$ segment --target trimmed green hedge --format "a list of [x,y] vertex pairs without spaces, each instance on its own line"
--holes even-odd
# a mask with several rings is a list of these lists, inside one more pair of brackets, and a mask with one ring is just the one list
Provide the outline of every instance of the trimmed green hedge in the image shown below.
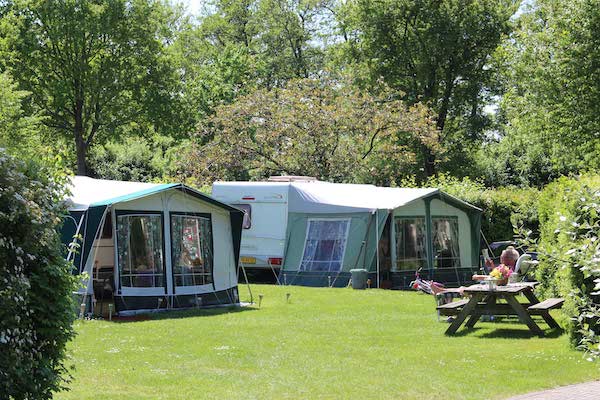
[[594,279],[600,278],[600,241],[598,237],[600,232],[600,175],[585,175],[578,178],[561,178],[547,186],[541,194],[539,201],[540,235],[538,246],[540,264],[537,270],[537,279],[542,283],[540,288],[544,297],[560,296],[566,299],[563,311],[566,326],[573,344],[580,345],[592,337],[592,343],[597,343],[596,335],[600,334],[600,327],[597,323],[599,315],[593,311],[598,305],[599,296],[591,296],[594,290]]

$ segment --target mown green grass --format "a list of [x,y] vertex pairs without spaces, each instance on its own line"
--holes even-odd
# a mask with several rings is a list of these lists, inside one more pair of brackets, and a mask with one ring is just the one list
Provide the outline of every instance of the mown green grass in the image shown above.
[[[531,336],[524,325],[512,323],[480,323],[471,331],[449,338],[443,334],[448,324],[437,321],[432,297],[411,292],[266,286],[252,286],[255,299],[260,292],[264,295],[261,309],[254,307],[238,310],[213,309],[162,314],[149,321],[121,323],[102,321],[77,322],[78,335],[70,347],[74,370],[71,391],[57,395],[58,399],[358,399],[428,399],[432,398],[471,399],[502,398],[515,394],[600,378],[599,366],[584,360],[581,353],[569,349],[566,336],[555,333],[543,338]],[[291,293],[290,304],[286,303],[286,293]]]

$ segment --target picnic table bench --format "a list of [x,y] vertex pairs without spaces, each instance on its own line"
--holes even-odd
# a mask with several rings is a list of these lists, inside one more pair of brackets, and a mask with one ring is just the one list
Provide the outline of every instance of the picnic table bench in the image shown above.
[[[521,283],[499,286],[493,289],[484,284],[473,285],[464,289],[464,293],[471,296],[470,298],[441,305],[436,308],[441,315],[457,317],[446,330],[446,334],[454,334],[468,317],[465,327],[472,328],[482,315],[495,315],[518,316],[521,322],[525,323],[531,331],[539,336],[543,336],[543,332],[531,317],[539,314],[551,328],[558,328],[559,326],[549,313],[550,310],[561,308],[564,300],[559,298],[548,299],[540,302],[533,292],[534,287],[539,283],[535,282]],[[529,303],[520,303],[515,297],[522,293],[527,299]],[[507,303],[498,303],[499,299],[504,299]]]

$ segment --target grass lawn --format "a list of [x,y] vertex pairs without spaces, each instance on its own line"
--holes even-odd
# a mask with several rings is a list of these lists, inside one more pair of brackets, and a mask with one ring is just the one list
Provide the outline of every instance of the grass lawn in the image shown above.
[[[77,322],[78,336],[70,346],[72,361],[75,366],[71,391],[57,395],[58,399],[336,399],[428,399],[438,397],[456,399],[494,399],[525,392],[600,378],[600,365],[585,361],[581,353],[569,349],[566,336],[557,334],[544,338],[532,337],[524,325],[513,323],[480,323],[471,331],[452,337],[445,337],[446,322],[437,322],[432,297],[413,292],[265,286],[256,284],[252,288],[255,296],[264,294],[262,308],[196,310],[161,314],[148,321],[120,323],[101,321]],[[285,301],[286,293],[291,293],[290,304]],[[247,288],[239,287],[243,299]]]

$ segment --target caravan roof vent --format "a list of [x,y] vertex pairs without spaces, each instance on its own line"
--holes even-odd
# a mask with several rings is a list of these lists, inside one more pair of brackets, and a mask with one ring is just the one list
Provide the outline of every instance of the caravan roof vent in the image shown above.
[[313,177],[305,176],[272,176],[268,178],[268,182],[306,182],[317,181],[317,178]]

